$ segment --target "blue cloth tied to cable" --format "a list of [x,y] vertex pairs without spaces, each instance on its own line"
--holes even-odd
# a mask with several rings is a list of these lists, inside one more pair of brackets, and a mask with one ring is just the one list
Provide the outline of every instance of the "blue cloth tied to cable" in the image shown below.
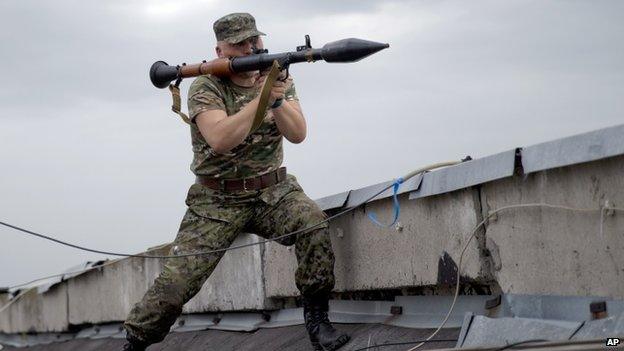
[[369,212],[368,215],[369,218],[372,222],[381,227],[390,227],[394,226],[397,222],[400,214],[400,205],[397,196],[400,185],[404,182],[403,178],[397,178],[393,184],[393,198],[394,218],[391,224],[385,224],[381,223],[377,220],[375,212]]

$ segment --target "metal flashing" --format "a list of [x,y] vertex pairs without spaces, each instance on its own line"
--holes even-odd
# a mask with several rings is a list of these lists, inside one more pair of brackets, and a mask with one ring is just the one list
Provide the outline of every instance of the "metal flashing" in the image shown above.
[[[353,324],[366,324],[375,323],[391,326],[411,328],[435,328],[445,318],[445,310],[452,302],[452,296],[397,296],[394,301],[370,301],[330,300],[330,319],[336,323]],[[181,316],[171,330],[178,332],[196,331],[210,329],[229,331],[253,331],[259,329],[299,325],[303,323],[303,313],[302,308],[295,308],[268,312],[205,314],[194,314]],[[490,296],[459,296],[454,311],[447,323],[448,328],[461,327],[465,313],[484,313],[485,302]],[[402,309],[402,314],[396,315],[391,314],[391,309],[399,305]]]
[[33,335],[15,334],[8,334],[0,333],[0,344],[19,348],[24,347],[61,342],[71,340],[74,338],[73,334],[59,333],[45,333]]
[[48,291],[54,286],[62,282],[72,278],[76,277],[85,273],[102,265],[103,263],[109,260],[105,260],[103,261],[88,261],[81,264],[76,265],[69,268],[57,276],[48,278],[44,280],[39,281],[28,284],[15,289],[11,289],[12,292],[30,290],[28,289],[36,288],[38,294],[43,294]]
[[[583,340],[610,335],[624,335],[624,301],[593,297],[513,295],[503,294],[499,305],[486,311],[485,306],[491,295],[460,295],[445,328],[462,327],[458,346],[473,346],[492,341],[494,345],[504,345],[511,342],[535,338],[546,339],[570,339]],[[453,300],[453,296],[396,296],[393,301],[330,300],[330,319],[334,322],[344,324],[364,324],[382,326],[390,331],[393,326],[417,330],[436,328],[444,318]],[[303,315],[301,307],[272,311],[189,314],[181,316],[171,330],[175,332],[197,332],[203,330],[237,331],[254,332],[260,329],[286,328],[303,324]],[[43,333],[24,337],[18,334],[0,334],[0,343],[15,346],[27,346],[73,339],[123,338],[126,334],[119,323],[90,326],[76,333]],[[597,300],[606,301],[609,317],[599,320],[590,320],[589,304]],[[401,307],[401,314],[391,314],[393,308]]]
[[616,315],[624,313],[624,301],[618,300],[612,300],[599,297],[563,296],[518,295],[514,294],[503,294],[502,305],[495,316],[500,317],[504,316],[515,317],[553,320],[572,321],[582,321],[591,319],[591,315],[589,306],[593,302],[599,300],[606,300],[607,308],[610,315]]
[[[624,155],[624,125],[616,126],[531,146],[521,149],[522,164],[525,174],[552,168],[560,167],[597,160],[620,155]],[[504,152],[488,156],[438,170],[418,175],[403,184],[398,193],[410,192],[409,200],[446,193],[508,177],[514,175],[516,156],[516,148]],[[392,184],[393,180],[321,198],[315,201],[324,210],[344,207],[348,208],[359,204],[378,191]],[[392,196],[393,192],[389,189],[372,200],[378,200]]]
[[303,324],[303,308],[294,308],[292,309],[286,309],[269,312],[230,313],[193,314],[180,316],[171,331],[180,332],[198,331],[209,329],[228,331],[252,331],[265,328],[273,328],[299,325]]
[[436,171],[428,172],[424,175],[420,188],[409,195],[409,200],[450,192],[499,179],[513,176],[515,167],[516,150],[514,149],[500,153],[469,161],[464,162],[457,165],[444,168]]
[[[277,329],[264,329],[249,333],[232,332],[212,330],[199,331],[180,333],[169,333],[163,342],[149,348],[164,351],[207,351],[240,350],[268,351],[283,350],[311,350],[311,345],[306,331],[303,326],[291,326]],[[405,342],[405,343],[426,338],[430,334],[431,330],[400,328],[375,324],[369,325],[355,324],[344,324],[337,327],[352,336],[352,341],[340,350],[351,351],[387,343]],[[123,340],[104,339],[100,340],[77,339],[54,344],[24,349],[33,351],[38,350],[59,351],[80,350],[116,351],[122,349]],[[457,340],[458,329],[442,329],[436,339],[449,340]],[[435,342],[435,347],[451,347],[456,343],[453,341]],[[406,347],[393,347],[388,350],[404,350]],[[33,335],[21,335],[27,340]]]
[[492,347],[497,346],[504,346],[513,343],[528,340],[536,340],[538,339],[551,341],[560,340],[569,340],[576,331],[581,326],[582,322],[567,322],[505,317],[501,318],[490,318],[483,316],[473,316],[471,322],[461,346],[488,346]]
[[214,329],[226,331],[241,331],[248,332],[256,330],[263,324],[267,322],[266,321],[261,313],[226,313],[218,315],[218,320],[214,322],[211,322],[207,329]]
[[126,337],[126,332],[122,324],[114,324],[110,325],[101,326],[99,332],[91,338],[94,339],[114,338],[125,339]]
[[466,312],[463,321],[455,348],[460,348],[463,344],[468,332],[469,331],[472,324],[472,322],[475,316],[472,312]]
[[602,319],[594,320],[585,322],[583,325],[572,338],[574,340],[580,340],[593,339],[616,336],[620,336],[624,335],[624,313],[622,313],[618,316],[614,316]]
[[387,324],[393,316],[390,313],[390,309],[396,303],[392,301],[364,301],[342,300],[332,300],[330,303],[330,319],[339,323],[372,323]]
[[299,325],[304,323],[303,310],[302,308],[290,308],[288,309],[284,309],[271,312],[269,321],[262,325],[262,328],[274,328],[286,326],[290,326]]
[[612,127],[598,130],[531,146],[522,149],[522,165],[525,174],[529,174],[534,172],[582,163],[588,162],[605,158],[624,154],[624,124]]
[[[350,191],[348,199],[345,207],[349,208],[360,204],[384,188],[389,186],[395,182],[393,181],[385,181],[387,182],[380,183],[366,187]],[[405,181],[399,188],[397,195],[416,190],[420,187],[423,178],[423,174],[418,174],[413,177]],[[393,196],[393,189],[391,188],[371,199],[371,201],[374,201]]]
[[[397,296],[395,304],[403,306],[403,314],[396,318],[392,325],[413,328],[437,328],[444,319],[453,300],[453,296]],[[468,295],[458,297],[454,308],[445,325],[448,328],[462,327],[466,313],[481,314],[486,313],[485,306],[485,302],[492,297],[488,295]]]
[[315,200],[315,201],[320,208],[325,211],[335,208],[339,208],[343,207],[346,203],[349,194],[348,190],[344,192],[328,196]]

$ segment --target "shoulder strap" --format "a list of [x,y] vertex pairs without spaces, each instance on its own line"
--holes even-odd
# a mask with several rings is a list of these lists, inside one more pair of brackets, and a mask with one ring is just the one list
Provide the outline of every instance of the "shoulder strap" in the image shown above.
[[259,128],[263,121],[268,107],[268,103],[271,89],[277,78],[279,74],[280,68],[279,63],[275,60],[267,77],[265,81],[261,91],[259,103],[257,108],[255,116],[254,121],[250,130],[249,134],[251,134]]
[[176,84],[171,84],[169,85],[169,89],[172,95],[172,111],[180,116],[183,121],[188,124],[190,124],[190,120],[188,116],[182,112],[181,111],[181,98],[179,86],[179,82],[176,82]]

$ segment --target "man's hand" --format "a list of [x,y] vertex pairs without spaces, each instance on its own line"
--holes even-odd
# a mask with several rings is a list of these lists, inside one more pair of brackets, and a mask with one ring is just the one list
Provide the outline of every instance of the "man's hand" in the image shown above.
[[[273,85],[270,92],[268,106],[270,106],[274,104],[276,100],[285,98],[285,93],[289,85],[292,84],[292,79],[290,78],[284,82],[280,81],[278,75],[278,78]],[[256,82],[256,86],[259,90],[259,94],[260,93],[268,74],[268,70],[262,72]]]

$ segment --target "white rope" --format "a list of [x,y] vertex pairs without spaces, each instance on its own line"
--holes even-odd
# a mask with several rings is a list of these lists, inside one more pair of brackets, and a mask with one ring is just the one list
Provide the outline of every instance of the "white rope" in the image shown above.
[[604,206],[598,209],[577,208],[561,205],[555,205],[544,203],[530,203],[526,204],[522,204],[505,206],[489,212],[487,216],[478,224],[474,227],[472,232],[461,252],[457,270],[457,275],[455,292],[453,300],[448,312],[439,327],[423,342],[406,351],[413,351],[423,346],[428,341],[432,339],[444,326],[447,322],[454,308],[459,295],[460,277],[464,254],[469,244],[475,236],[478,229],[486,223],[490,218],[503,211],[519,208],[531,208],[540,207],[554,209],[561,209],[580,212],[600,212],[600,235],[603,236],[603,227],[602,223],[604,218],[603,214],[605,210],[620,211],[624,211],[622,208]]

